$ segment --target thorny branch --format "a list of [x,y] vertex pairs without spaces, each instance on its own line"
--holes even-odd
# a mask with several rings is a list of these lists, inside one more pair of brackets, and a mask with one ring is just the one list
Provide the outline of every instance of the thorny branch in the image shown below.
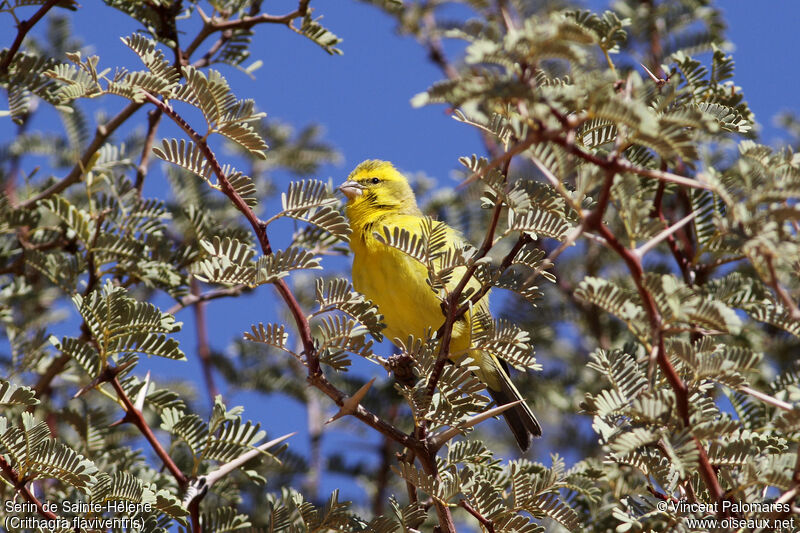
[[482,515],[479,511],[469,504],[464,498],[459,501],[459,505],[463,508],[479,522],[485,528],[488,533],[495,533],[494,524],[492,520],[488,519]]
[[[644,272],[640,257],[635,251],[625,247],[603,222],[602,218],[608,203],[611,188],[618,166],[611,160],[603,160],[598,158],[600,166],[606,170],[606,177],[596,209],[584,218],[586,227],[595,231],[606,241],[607,245],[619,255],[628,266],[648,316],[654,341],[655,359],[674,392],[676,398],[678,414],[685,426],[690,427],[688,398],[689,394],[687,385],[680,377],[669,359],[664,343],[664,335],[660,314],[653,296],[646,288],[643,282]],[[704,448],[697,438],[693,438],[697,449],[700,473],[715,502],[720,502],[724,497],[724,492]]]
[[[230,184],[215,155],[206,142],[188,123],[169,106],[149,93],[145,95],[146,100],[160,109],[182,129],[201,150],[217,179],[221,190],[250,223],[264,254],[272,254],[272,249],[266,231],[266,225],[258,219],[253,211]],[[323,374],[310,331],[310,326],[305,314],[290,289],[283,280],[278,280],[274,284],[293,316],[302,342],[306,365],[308,369],[308,382],[328,396],[340,407],[344,406],[348,396],[332,384]],[[415,451],[423,466],[429,473],[435,472],[435,461],[419,440],[406,434],[368,410],[358,403],[345,413],[352,415],[379,432],[402,445]],[[437,504],[441,524],[445,531],[454,531],[449,511],[446,505]]]
[[199,303],[221,298],[233,296],[237,296],[249,290],[245,285],[236,285],[235,286],[212,290],[204,293],[194,294],[190,294],[181,298],[179,302],[172,306],[166,313],[173,315],[181,310]]
[[[348,396],[332,384],[322,372],[307,318],[290,289],[282,279],[274,283],[293,316],[302,342],[308,374],[307,379],[309,383],[319,389],[341,407],[347,406],[347,411],[339,414],[349,414],[405,447],[414,451],[426,473],[430,475],[437,475],[435,452],[427,448],[424,442],[404,433],[394,426],[363,407],[359,402],[354,405],[347,404]],[[272,254],[272,249],[266,231],[266,224],[259,220],[253,211],[230,184],[218,160],[206,141],[179,115],[168,105],[149,93],[145,93],[145,99],[160,109],[182,129],[201,150],[216,177],[221,190],[250,223],[264,254]],[[455,532],[455,526],[448,506],[442,502],[435,502],[440,525],[443,532]],[[487,239],[486,252],[492,246],[494,230]],[[195,499],[195,505],[199,505],[199,499]],[[467,285],[465,280],[462,287]]]
[[148,128],[140,159],[139,165],[137,166],[135,186],[137,193],[141,196],[145,178],[147,173],[153,145],[160,121],[162,113],[159,109],[153,109],[148,114]]
[[66,177],[52,185],[52,186],[19,204],[18,208],[25,208],[31,206],[40,200],[63,191],[72,185],[80,181],[90,164],[96,153],[113,133],[143,105],[142,103],[131,102],[114,117],[106,123],[98,126],[94,137],[81,158],[75,165]]
[[[212,370],[211,351],[208,338],[206,314],[205,309],[206,304],[205,301],[199,301],[193,306],[196,329],[197,341],[197,352],[206,384],[210,404],[212,407],[219,392],[216,386]],[[200,297],[200,283],[193,277],[190,283],[191,287],[191,293],[199,299]]]
[[308,14],[310,0],[300,0],[296,9],[283,15],[271,15],[266,13],[254,14],[237,19],[229,20],[219,19],[213,16],[208,17],[198,5],[197,10],[203,21],[203,27],[183,53],[183,58],[189,58],[208,37],[217,32],[224,33],[217,42],[213,44],[210,51],[202,58],[194,66],[206,66],[214,52],[222,47],[227,41],[231,39],[235,30],[242,29],[246,30],[260,24],[269,23],[286,25],[293,29],[293,21]]
[[[471,260],[470,264],[454,289],[450,291],[443,303],[443,307],[445,311],[445,321],[437,333],[437,337],[440,338],[439,350],[434,368],[429,378],[427,386],[427,395],[432,396],[447,360],[449,356],[450,345],[453,327],[459,316],[458,312],[462,309],[458,305],[461,295],[478,267],[479,260],[485,257],[494,244],[495,233],[504,204],[499,197],[492,212],[492,216],[483,242],[478,250]],[[506,182],[512,157],[506,157],[502,173]]]
[[22,43],[28,32],[44,17],[47,12],[57,4],[61,0],[47,0],[30,19],[21,21],[17,28],[17,34],[11,46],[0,63],[0,73],[6,73]]
[[[131,423],[136,426],[151,446],[156,454],[173,476],[180,487],[183,489],[187,486],[188,479],[175,463],[158,441],[142,414],[134,405],[122,387],[116,375],[107,381],[109,381],[115,391],[125,410],[125,415],[121,421]],[[113,373],[115,369],[106,369]]]
[[38,514],[47,519],[52,520],[57,520],[59,516],[50,511],[44,509],[43,503],[38,499],[28,487],[25,480],[21,478],[18,474],[1,454],[0,456],[0,469],[4,473],[7,480],[13,485],[15,490],[24,497],[26,501],[32,503],[36,506]]

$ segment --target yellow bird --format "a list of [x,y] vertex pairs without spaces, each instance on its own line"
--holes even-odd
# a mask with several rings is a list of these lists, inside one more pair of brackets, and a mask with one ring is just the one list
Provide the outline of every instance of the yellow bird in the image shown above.
[[[346,212],[351,228],[350,245],[353,255],[352,277],[355,289],[373,301],[382,313],[386,327],[385,333],[389,339],[399,338],[405,340],[410,334],[421,339],[429,327],[435,332],[445,321],[440,299],[427,283],[427,269],[423,264],[404,253],[383,243],[374,236],[375,231],[382,234],[384,227],[405,229],[413,235],[421,235],[424,219],[407,179],[388,162],[370,159],[358,165],[339,188],[347,198]],[[468,352],[478,368],[476,374],[497,404],[501,405],[523,399],[509,378],[506,364],[494,355],[480,350],[468,350],[472,344],[471,316],[469,312],[453,326],[450,352],[458,359]],[[541,427],[530,409],[523,401],[502,413],[521,449],[526,450],[530,443],[530,435],[541,436]],[[457,231],[445,225],[448,245],[452,249],[465,241]],[[465,272],[465,267],[455,270],[448,285],[449,290],[453,290]],[[481,285],[473,278],[467,286],[476,289]],[[478,304],[488,308],[488,298],[484,297]]]

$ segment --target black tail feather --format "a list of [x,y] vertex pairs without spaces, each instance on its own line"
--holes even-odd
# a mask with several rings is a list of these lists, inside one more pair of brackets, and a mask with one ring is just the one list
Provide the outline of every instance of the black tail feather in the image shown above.
[[[530,436],[539,437],[542,435],[542,428],[530,409],[524,401],[511,408],[503,412],[503,417],[511,430],[521,450],[526,451],[530,445]],[[488,389],[490,394],[498,406],[514,402],[521,399],[515,391],[503,390],[499,391]]]

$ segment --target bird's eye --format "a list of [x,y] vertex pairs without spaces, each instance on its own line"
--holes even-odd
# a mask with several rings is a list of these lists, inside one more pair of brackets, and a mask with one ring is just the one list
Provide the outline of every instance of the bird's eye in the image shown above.
[[376,177],[374,177],[370,179],[370,182],[373,184],[378,184],[380,181],[380,179]]

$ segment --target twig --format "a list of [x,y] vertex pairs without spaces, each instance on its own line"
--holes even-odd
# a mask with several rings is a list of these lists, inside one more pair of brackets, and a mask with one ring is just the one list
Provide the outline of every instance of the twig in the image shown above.
[[50,511],[44,509],[43,503],[35,496],[27,486],[25,480],[20,478],[18,474],[2,455],[0,455],[0,469],[4,472],[7,479],[13,485],[15,490],[25,498],[25,500],[35,505],[37,509],[37,513],[43,517],[50,520],[58,520],[59,516]]
[[122,403],[126,413],[121,422],[129,422],[136,426],[151,446],[156,454],[161,460],[176,480],[180,488],[183,489],[188,485],[188,479],[171,458],[158,441],[153,432],[145,420],[142,414],[134,405],[122,387],[117,377],[115,376],[109,380],[117,395],[118,398]]
[[[691,263],[690,259],[686,253],[678,248],[676,239],[672,233],[666,236],[667,244],[682,274],[684,281],[688,284],[693,284],[695,276],[694,273],[690,268]],[[657,191],[653,201],[653,209],[651,216],[659,219],[664,225],[668,227],[669,223],[663,212],[663,195],[667,184],[661,180],[658,185]],[[666,166],[662,161],[662,170],[665,170]]]
[[493,521],[485,517],[477,510],[468,503],[464,498],[459,501],[459,505],[480,522],[486,529],[487,533],[495,533],[494,525]]
[[143,147],[136,175],[135,188],[139,196],[141,196],[145,178],[147,173],[152,148],[162,114],[161,109],[153,109],[148,114],[148,128]]
[[[445,320],[437,333],[437,337],[441,339],[436,362],[427,384],[426,391],[428,396],[432,396],[449,355],[450,344],[452,336],[452,329],[458,317],[458,301],[463,291],[471,279],[478,266],[478,261],[484,257],[493,246],[495,233],[503,206],[503,202],[498,198],[493,211],[491,220],[482,244],[472,259],[470,264],[456,286],[447,296],[443,304],[445,312]],[[504,163],[503,175],[506,180],[512,157],[506,157]]]
[[[502,275],[510,266],[521,248],[530,242],[532,242],[532,238],[526,233],[522,232],[514,245],[505,256],[497,270],[497,276]],[[470,307],[476,305],[491,289],[491,285],[486,284],[481,286],[479,290],[474,293],[467,302],[463,304],[456,310],[455,317],[457,320],[469,311]],[[540,268],[546,268],[549,263],[545,259],[540,266]]]
[[800,309],[786,290],[780,283],[773,263],[772,251],[767,251],[764,255],[768,270],[770,274],[770,279],[768,280],[768,284],[775,292],[789,312],[792,319],[796,321],[800,321]]
[[688,215],[673,225],[665,229],[641,246],[634,250],[634,254],[640,259],[648,252],[664,240],[673,235],[677,231],[694,219],[697,212],[693,212]]
[[232,20],[224,20],[220,21],[208,16],[198,7],[197,10],[203,20],[203,26],[201,30],[183,53],[184,58],[188,58],[193,54],[206,38],[217,31],[232,32],[237,29],[249,29],[259,24],[269,23],[290,25],[294,19],[305,16],[308,11],[308,6],[311,0],[299,0],[297,9],[289,13],[282,15],[270,15],[265,13],[253,16],[248,16]]
[[79,162],[74,166],[67,176],[47,189],[20,203],[18,207],[23,208],[29,207],[40,200],[63,191],[80,180],[95,154],[112,134],[118,128],[140,108],[142,107],[143,103],[131,102],[114,117],[105,124],[97,126],[95,136]]
[[6,73],[15,55],[19,49],[25,37],[35,24],[39,22],[49,10],[55,6],[61,0],[48,0],[45,4],[44,3],[30,19],[21,21],[18,25],[17,30],[17,34],[11,46],[0,64],[0,72]]
[[176,304],[171,307],[166,313],[175,315],[174,314],[185,308],[204,302],[220,298],[232,296],[238,296],[249,289],[244,285],[234,285],[236,286],[219,289],[215,289],[205,293],[199,294],[191,294],[184,297]]
[[571,142],[566,138],[560,136],[560,131],[543,131],[542,138],[553,142],[565,148],[568,152],[596,165],[607,170],[612,170],[616,172],[627,172],[669,183],[673,183],[687,187],[711,190],[711,186],[701,181],[689,178],[665,171],[638,167],[623,159],[619,158],[610,161],[585,151],[573,142]]
[[[433,502],[439,518],[439,525],[438,530],[444,533],[455,533],[456,529],[449,506],[438,498],[433,497]],[[421,465],[425,473],[438,479],[438,469],[435,457],[435,453],[426,449],[424,454],[418,456]]]
[[[145,93],[145,99],[159,108],[182,129],[200,149],[217,179],[221,190],[249,222],[265,255],[271,254],[272,250],[266,231],[266,226],[258,219],[253,211],[230,184],[218,160],[206,141],[181,117],[169,106],[149,93]],[[327,380],[322,372],[311,334],[310,326],[306,317],[295,297],[284,280],[277,280],[274,284],[293,316],[304,350],[305,360],[308,370],[307,381],[327,395],[341,408],[349,397]],[[421,451],[421,443],[358,404],[350,414],[371,427],[406,447]]]
[[574,244],[578,237],[585,233],[585,226],[583,223],[574,227],[565,237],[563,242],[547,256],[547,257],[526,279],[525,283],[528,283],[543,272],[548,266],[553,265],[556,258],[565,250]]
[[[194,308],[194,314],[196,327],[197,341],[197,351],[206,384],[209,400],[211,406],[215,405],[215,399],[219,393],[215,383],[212,370],[211,353],[208,340],[206,315],[205,311],[206,301],[198,301]],[[193,277],[190,283],[191,293],[199,299],[200,293],[200,285],[196,278]]]

